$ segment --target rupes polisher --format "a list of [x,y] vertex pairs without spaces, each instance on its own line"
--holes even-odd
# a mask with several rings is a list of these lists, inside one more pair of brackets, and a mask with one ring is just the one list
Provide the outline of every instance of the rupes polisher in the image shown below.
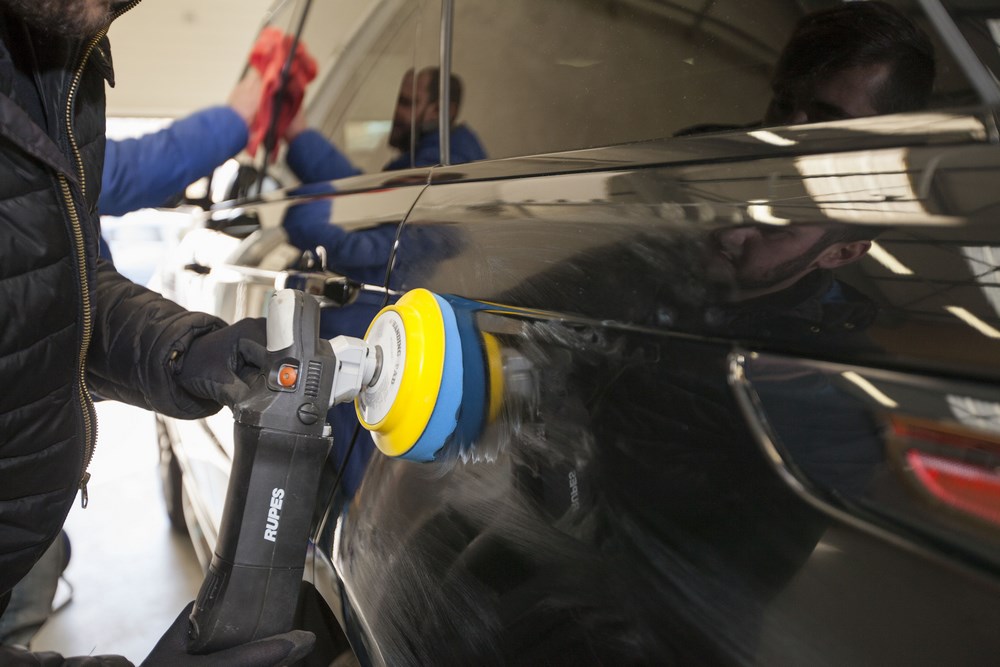
[[189,651],[196,653],[212,652],[292,629],[321,473],[333,442],[326,412],[334,404],[355,400],[358,417],[384,455],[420,461],[432,460],[445,446],[466,447],[499,409],[503,388],[499,346],[492,337],[477,334],[470,309],[453,307],[462,301],[420,289],[409,292],[376,315],[364,339],[341,336],[326,341],[319,336],[319,305],[313,297],[294,290],[279,290],[270,301],[267,322],[268,366],[252,388],[251,396],[235,407],[234,457],[217,546],[191,616]]

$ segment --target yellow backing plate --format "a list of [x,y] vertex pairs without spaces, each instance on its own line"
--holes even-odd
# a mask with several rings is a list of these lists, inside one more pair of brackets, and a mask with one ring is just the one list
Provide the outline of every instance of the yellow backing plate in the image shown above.
[[432,293],[424,289],[415,289],[403,295],[396,304],[383,308],[368,329],[369,333],[375,321],[386,311],[394,311],[403,321],[406,349],[404,365],[396,398],[383,419],[373,424],[366,423],[356,400],[355,406],[361,424],[373,434],[373,440],[382,452],[389,456],[400,456],[413,447],[425,429],[436,404],[441,384],[444,363],[445,335],[444,323],[440,308]]

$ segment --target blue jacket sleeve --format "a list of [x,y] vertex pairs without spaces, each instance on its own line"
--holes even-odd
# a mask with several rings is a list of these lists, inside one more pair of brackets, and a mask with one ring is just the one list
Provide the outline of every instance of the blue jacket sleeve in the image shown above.
[[99,202],[100,213],[107,215],[121,215],[137,209],[163,205],[171,197],[196,180],[210,174],[218,166],[241,151],[248,140],[248,131],[245,121],[229,106],[218,106],[203,110],[176,121],[161,131],[133,139],[108,142],[103,173],[103,184]]
[[304,183],[312,183],[333,180],[350,176],[358,175],[362,172],[351,164],[344,154],[318,131],[313,129],[306,129],[290,142],[286,158],[286,162],[296,176]]
[[303,250],[311,250],[321,245],[326,250],[329,269],[360,281],[381,283],[394,244],[396,229],[396,223],[381,224],[375,227],[348,231],[331,222],[331,200],[316,200],[290,207],[286,212],[283,224],[291,244]]

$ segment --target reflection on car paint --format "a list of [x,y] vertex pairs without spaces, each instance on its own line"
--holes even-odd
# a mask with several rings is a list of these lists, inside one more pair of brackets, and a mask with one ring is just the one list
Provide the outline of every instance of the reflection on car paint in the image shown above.
[[[741,423],[724,417],[736,407],[726,385],[721,356],[695,374],[680,361],[694,351],[638,335],[602,331],[580,324],[489,313],[505,324],[496,337],[530,362],[539,383],[530,394],[505,403],[499,417],[464,456],[447,455],[422,466],[375,457],[342,523],[338,561],[350,602],[372,636],[380,637],[377,649],[387,664],[428,659],[431,650],[409,640],[424,623],[454,629],[443,637],[447,661],[500,664],[513,655],[541,661],[550,651],[569,659],[641,660],[643,656],[679,655],[693,662],[752,655],[763,604],[808,556],[818,535],[819,514],[806,509],[786,510],[784,521],[764,520],[788,492],[778,481],[753,504],[733,505],[733,498],[761,462]],[[722,655],[709,639],[714,624],[726,622],[731,641]],[[658,629],[665,618],[686,628],[684,645],[676,645]],[[654,394],[670,398],[654,413],[638,397]],[[409,501],[404,506],[380,493],[389,485]],[[669,609],[686,609],[686,618],[672,618]],[[491,645],[496,634],[507,637],[503,646]],[[366,556],[381,553],[393,566]],[[538,646],[537,626],[548,630]],[[620,627],[623,614],[636,623]]]
[[[388,175],[374,173],[272,194],[251,204],[263,231],[291,234],[298,251],[311,251],[326,237],[329,266],[362,283],[386,280],[392,296],[422,287],[449,298],[470,329],[464,354],[484,356],[483,395],[504,398],[458,416],[463,426],[430,463],[391,460],[378,453],[348,405],[334,408],[335,449],[327,475],[341,480],[316,543],[337,569],[317,576],[363,664],[990,664],[1000,647],[1000,588],[990,494],[970,496],[965,482],[989,478],[996,442],[988,427],[1000,368],[998,338],[995,111],[979,95],[995,84],[976,59],[954,57],[957,33],[935,46],[938,74],[928,110],[763,128],[774,62],[802,8],[785,3],[707,3],[699,8],[649,3],[527,3],[536,22],[527,27],[506,2],[456,4],[455,63],[470,93],[462,109],[495,160]],[[368,110],[385,84],[393,90],[406,69],[421,70],[438,45],[439,3],[382,3],[347,63],[372,65],[364,76],[331,76],[314,115],[335,140]],[[362,335],[384,299],[370,292],[348,307],[324,312],[324,335]],[[261,233],[230,263],[290,265],[301,253]],[[309,22],[307,42],[337,45],[347,24]],[[987,34],[984,13],[953,12],[967,34]],[[252,290],[212,311],[229,315],[260,300]],[[544,28],[569,7],[582,30]],[[624,79],[612,64],[647,48],[663,57],[624,59],[633,67]],[[911,3],[894,3],[928,32],[932,23]],[[986,66],[996,63],[995,43],[972,44]],[[483,48],[514,36],[532,48]],[[316,3],[322,17],[357,3]],[[636,40],[611,39],[629,26],[646,31]],[[748,362],[741,382],[734,377],[734,352]],[[365,156],[369,171],[382,168],[386,155]],[[564,152],[536,155],[549,142]],[[538,43],[549,64],[533,62]]]
[[[894,530],[919,546],[944,541],[952,548],[965,551],[985,569],[1000,568],[1000,516],[996,512],[1000,482],[995,472],[1000,455],[996,424],[986,416],[1000,404],[994,387],[947,380],[930,381],[918,376],[785,358],[772,355],[740,355],[733,372],[743,397],[742,408],[749,419],[760,422],[760,439],[776,464],[795,477],[794,486],[809,500],[863,518],[883,530]],[[825,407],[821,412],[807,408],[819,402]]]

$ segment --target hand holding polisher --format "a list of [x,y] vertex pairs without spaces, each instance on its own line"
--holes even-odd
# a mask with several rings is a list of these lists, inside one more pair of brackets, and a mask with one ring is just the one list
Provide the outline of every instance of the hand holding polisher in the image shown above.
[[234,408],[234,459],[216,550],[191,616],[190,652],[203,654],[291,630],[301,581],[321,474],[332,444],[326,411],[334,404],[354,399],[362,426],[371,431],[376,445],[387,455],[421,461],[431,460],[453,437],[466,442],[497,409],[502,389],[496,342],[478,340],[470,315],[458,319],[448,300],[425,290],[414,290],[377,314],[364,340],[342,336],[327,341],[319,337],[319,306],[311,296],[292,290],[281,290],[270,299],[267,323],[268,366],[251,389],[250,395]]

